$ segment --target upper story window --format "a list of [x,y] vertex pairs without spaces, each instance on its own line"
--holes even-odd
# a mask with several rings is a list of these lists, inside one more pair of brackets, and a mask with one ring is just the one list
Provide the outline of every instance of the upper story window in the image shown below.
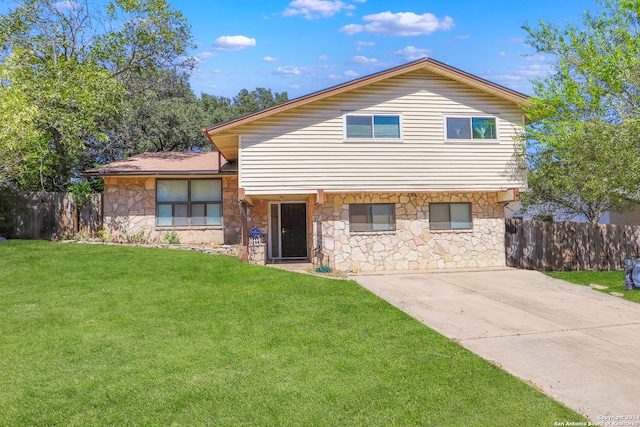
[[222,181],[218,179],[157,179],[156,184],[156,226],[218,225],[222,225]]
[[345,139],[350,140],[388,140],[401,141],[401,122],[400,115],[396,114],[348,114],[344,116]]
[[470,116],[466,117],[458,116],[450,116],[445,117],[446,135],[446,140],[497,140],[497,134],[496,117],[482,117]]

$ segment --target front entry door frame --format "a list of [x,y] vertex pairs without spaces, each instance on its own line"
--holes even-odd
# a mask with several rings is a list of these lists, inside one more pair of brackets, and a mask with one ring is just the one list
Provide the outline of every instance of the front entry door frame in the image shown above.
[[[268,247],[268,258],[276,260],[287,260],[308,259],[307,205],[306,201],[279,201],[275,202],[269,202],[268,227],[268,233],[267,237]],[[284,256],[283,251],[283,235],[288,232],[283,226],[282,215],[283,212],[282,205],[292,205],[293,204],[304,205],[303,214],[304,218],[299,218],[299,221],[303,221],[304,227],[304,232],[299,229],[297,234],[298,238],[304,239],[304,250],[301,249],[299,254],[292,256]],[[302,249],[302,242],[300,246]]]

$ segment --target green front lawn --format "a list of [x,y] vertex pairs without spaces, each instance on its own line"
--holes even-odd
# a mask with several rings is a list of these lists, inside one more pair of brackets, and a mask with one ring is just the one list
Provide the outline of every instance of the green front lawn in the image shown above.
[[332,425],[545,426],[564,421],[585,421],[582,417],[440,335],[350,281],[336,280],[241,264],[237,259],[192,252],[149,248],[11,241],[0,243],[0,425],[22,426],[177,425]]
[[624,271],[607,272],[591,271],[579,271],[577,272],[543,272],[549,276],[573,283],[588,286],[592,284],[606,286],[608,289],[595,289],[601,292],[609,294],[615,292],[625,295],[621,298],[640,304],[640,290],[634,290],[628,291],[624,289]]

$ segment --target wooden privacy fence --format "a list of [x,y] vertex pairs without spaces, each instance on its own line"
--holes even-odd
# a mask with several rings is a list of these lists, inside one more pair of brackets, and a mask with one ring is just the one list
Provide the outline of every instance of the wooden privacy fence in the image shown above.
[[35,192],[18,196],[16,214],[13,220],[14,238],[42,240],[60,239],[80,233],[93,234],[102,228],[102,194],[95,194],[89,203],[78,211],[75,203],[70,193]]
[[595,270],[604,271],[623,270],[625,259],[640,258],[640,226],[590,224],[570,222],[554,223],[539,221],[525,221],[521,219],[505,219],[505,236],[506,262],[508,266],[525,269],[560,271],[574,271]]

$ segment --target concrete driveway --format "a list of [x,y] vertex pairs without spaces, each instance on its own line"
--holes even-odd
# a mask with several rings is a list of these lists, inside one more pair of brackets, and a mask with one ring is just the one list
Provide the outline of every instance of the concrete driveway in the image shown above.
[[517,377],[533,384],[543,392],[601,425],[614,420],[611,416],[637,416],[637,419],[618,419],[626,425],[640,426],[640,306],[588,288],[553,279],[533,271],[507,269],[496,271],[464,272],[444,272],[357,276],[352,278],[363,286],[443,335],[456,340],[463,346],[487,360],[492,361]]

